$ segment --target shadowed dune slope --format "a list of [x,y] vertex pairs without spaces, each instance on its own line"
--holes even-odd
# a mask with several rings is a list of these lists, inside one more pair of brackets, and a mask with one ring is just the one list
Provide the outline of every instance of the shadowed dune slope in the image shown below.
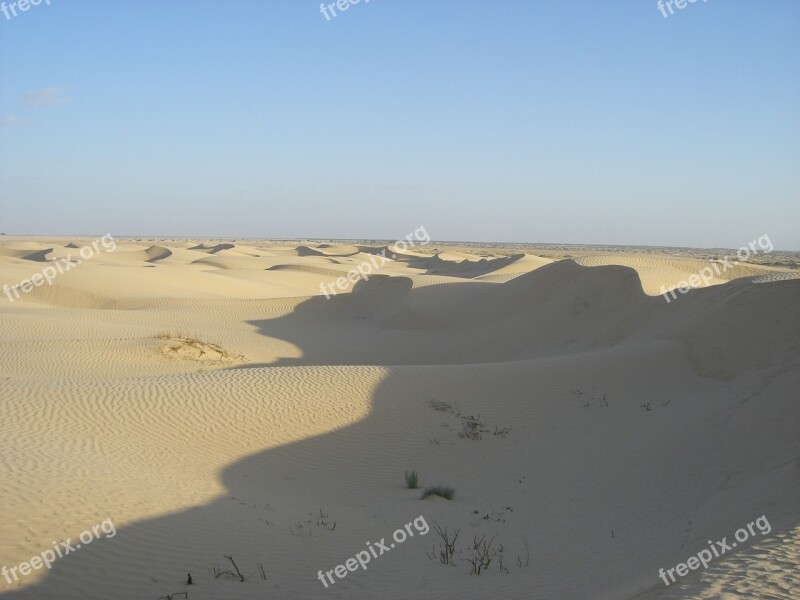
[[[626,340],[667,339],[681,341],[697,369],[718,376],[726,376],[752,364],[783,364],[800,350],[800,311],[789,309],[800,301],[800,280],[755,284],[745,278],[726,285],[694,290],[672,302],[643,294],[635,270],[616,266],[589,268],[562,260],[502,284],[453,284],[412,289],[410,281],[404,277],[376,278],[358,284],[350,296],[311,299],[283,318],[252,322],[266,335],[292,341],[304,347],[304,356],[291,364],[444,364],[517,360],[586,351],[613,345]],[[348,338],[356,330],[369,333],[371,343],[342,352],[331,340]],[[751,350],[756,343],[765,346],[755,353]],[[305,337],[310,329],[319,334]]]
[[[213,252],[217,244],[149,242],[124,246],[134,254],[99,256],[12,303],[0,298],[0,565],[12,568],[110,518],[117,535],[94,541],[15,582],[0,576],[1,600],[137,600],[187,596],[192,600],[439,600],[443,598],[530,600],[657,600],[729,598],[792,600],[800,586],[800,280],[763,282],[752,276],[680,295],[671,303],[643,292],[640,271],[624,266],[582,266],[570,260],[538,263],[504,283],[413,272],[407,255],[346,293],[326,299],[312,290],[370,252],[345,246],[318,249],[302,258],[293,248],[263,249],[240,244]],[[667,587],[658,574],[765,515],[772,527]],[[440,539],[432,529],[395,543],[391,534],[419,517],[459,534],[453,565],[440,564]],[[395,547],[325,588],[318,578],[381,539]],[[17,281],[41,267],[10,251],[0,264],[3,281]],[[418,469],[421,485],[450,485],[456,490],[451,501],[405,488],[402,473]],[[492,540],[496,555],[480,577],[469,574],[476,540]],[[222,572],[234,569],[226,556],[232,556],[246,581]],[[480,271],[495,259],[467,261]]]

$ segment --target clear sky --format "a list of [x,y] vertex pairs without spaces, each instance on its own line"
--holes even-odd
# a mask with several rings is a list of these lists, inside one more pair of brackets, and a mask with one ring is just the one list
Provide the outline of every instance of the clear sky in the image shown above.
[[549,242],[738,247],[767,233],[777,249],[800,250],[800,3],[796,0],[698,0],[664,18],[655,0],[370,0],[326,20],[315,0],[44,0],[9,19],[0,11],[0,231],[10,234],[90,234],[230,237],[399,238],[423,224],[434,240]]

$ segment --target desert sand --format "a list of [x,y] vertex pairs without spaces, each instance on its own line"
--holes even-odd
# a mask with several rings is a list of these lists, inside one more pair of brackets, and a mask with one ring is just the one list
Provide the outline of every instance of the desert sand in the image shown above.
[[[10,583],[0,576],[3,600],[188,598],[192,600],[435,599],[445,598],[556,599],[799,598],[800,594],[800,283],[795,255],[781,256],[778,263],[749,262],[668,303],[658,294],[706,266],[713,252],[666,249],[489,246],[439,243],[407,250],[356,241],[298,241],[117,239],[115,251],[102,252],[16,299],[0,298],[0,568],[18,565],[110,518],[116,531]],[[0,284],[12,286],[71,256],[94,239],[1,237]],[[658,570],[672,568],[763,515],[771,527],[666,587]],[[422,515],[429,527],[325,588],[317,573],[328,571]],[[385,251],[390,258],[375,273],[327,299],[320,288]],[[406,470],[418,470],[421,487],[444,484],[456,490],[451,500],[405,487]],[[479,576],[470,573],[475,541],[492,539],[490,564]],[[458,534],[452,564],[442,564],[436,524]],[[232,575],[231,555],[245,581]]]

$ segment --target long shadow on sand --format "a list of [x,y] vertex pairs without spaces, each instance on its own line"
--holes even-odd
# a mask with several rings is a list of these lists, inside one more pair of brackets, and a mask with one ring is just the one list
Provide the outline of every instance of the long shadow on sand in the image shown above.
[[[721,328],[737,322],[737,311],[766,306],[779,327],[757,326],[755,331],[786,350],[799,321],[787,299],[796,297],[797,287],[783,287],[771,294],[740,287],[713,292],[699,305],[693,298],[686,308],[667,307],[631,288],[630,273],[613,270],[603,278],[572,267],[549,275],[562,289],[538,290],[536,283],[554,282],[548,274],[481,289],[480,293],[441,307],[442,290],[411,290],[408,281],[379,281],[349,297],[310,299],[284,318],[255,323],[264,334],[298,344],[304,358],[279,362],[286,366],[342,364],[341,347],[346,343],[349,364],[402,365],[383,370],[366,418],[346,428],[250,455],[219,473],[227,492],[212,502],[121,528],[113,539],[101,540],[55,563],[42,582],[28,589],[0,594],[6,600],[102,598],[149,600],[184,591],[191,600],[359,598],[593,598],[658,588],[657,569],[689,557],[688,540],[723,537],[742,524],[721,516],[694,523],[689,533],[684,519],[732,486],[746,514],[771,505],[774,535],[792,524],[787,515],[800,487],[796,478],[797,442],[777,444],[766,426],[786,404],[767,387],[761,393],[761,417],[751,417],[752,437],[743,441],[747,465],[760,465],[758,471],[731,482],[731,465],[718,455],[737,418],[734,399],[723,399],[729,383],[691,379],[675,390],[718,396],[729,412],[720,415],[718,403],[701,415],[715,426],[695,429],[682,417],[661,418],[639,410],[633,427],[613,428],[536,417],[536,409],[552,416],[564,411],[562,398],[543,398],[528,412],[541,390],[567,393],[581,377],[580,366],[600,384],[618,361],[625,358],[634,368],[660,356],[641,356],[653,332],[682,321],[686,330],[698,323],[698,306],[709,306]],[[327,590],[315,579],[318,569],[328,570],[418,515],[463,529],[466,541],[472,540],[471,529],[500,532],[509,553],[510,572],[471,577],[465,563],[449,568],[425,558],[436,536],[413,540]],[[487,416],[495,403],[521,415],[509,438],[470,442],[457,437],[458,415],[433,409],[429,402],[478,402],[485,397]],[[441,478],[458,489],[455,501],[419,500],[417,493],[402,489],[402,471],[417,465],[431,484]],[[212,375],[233,386],[244,376],[263,379],[265,396],[281,392],[270,388],[269,368],[249,368],[250,373],[221,371],[190,382],[199,389]],[[222,554],[232,555],[248,579],[243,583],[225,576],[215,579],[212,566],[230,569]],[[670,376],[648,377],[643,370],[639,384],[643,394],[663,393]],[[300,380],[352,376],[355,370],[305,370]],[[741,324],[724,338],[741,350],[752,340]],[[521,539],[530,542],[530,568],[515,567]],[[505,524],[481,517],[510,505]],[[503,361],[547,356],[552,352],[563,359],[497,364]],[[597,352],[598,362],[584,364],[578,352]],[[589,278],[577,287],[568,281],[577,275]],[[781,419],[799,420],[796,406]],[[267,582],[258,577],[259,563],[267,570]],[[163,378],[154,384],[173,394]],[[184,585],[190,571],[195,585]],[[785,370],[779,377],[798,377]]]

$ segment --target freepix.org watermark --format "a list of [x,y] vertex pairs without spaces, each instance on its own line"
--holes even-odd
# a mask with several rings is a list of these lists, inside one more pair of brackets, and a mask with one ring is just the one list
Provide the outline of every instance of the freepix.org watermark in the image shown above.
[[723,259],[711,261],[710,267],[705,267],[696,274],[691,275],[687,281],[680,281],[675,288],[666,291],[666,286],[661,285],[660,292],[668,303],[676,297],[675,289],[685,295],[690,289],[698,287],[702,281],[704,286],[708,286],[710,280],[730,269],[749,259],[751,255],[757,255],[759,248],[766,255],[775,249],[767,233],[756,240],[750,242],[748,246],[743,246],[737,250],[736,255],[740,260],[730,262],[731,257],[727,254]]
[[[320,4],[320,11],[329,23],[331,20],[331,14],[333,18],[337,17],[336,8],[341,12],[347,11],[351,5],[359,4],[362,0],[336,0],[338,1],[326,5],[325,3]],[[368,4],[370,0],[364,0],[364,4]]]
[[3,566],[0,572],[8,584],[18,581],[20,576],[27,576],[34,570],[38,570],[45,566],[49,570],[57,558],[62,558],[101,537],[100,531],[106,534],[104,538],[113,538],[117,533],[113,521],[109,518],[88,530],[82,532],[78,537],[81,543],[72,544],[72,538],[58,543],[54,541],[52,549],[48,549],[33,557],[28,561],[10,568]]
[[[53,264],[45,267],[38,273],[14,286],[3,285],[3,292],[10,302],[20,298],[20,291],[24,293],[30,293],[34,287],[40,287],[46,283],[51,286],[58,275],[63,274],[81,264],[81,260],[73,261],[71,254],[66,257],[58,259]],[[80,249],[79,254],[83,260],[90,260],[96,252],[100,252],[100,246],[107,252],[113,252],[116,248],[116,242],[109,233]]]
[[771,526],[766,516],[762,515],[754,521],[737,530],[734,535],[736,541],[727,542],[727,536],[716,542],[708,541],[709,548],[705,548],[689,558],[685,563],[680,563],[674,567],[666,570],[662,568],[659,571],[659,576],[667,587],[670,583],[667,578],[668,574],[672,584],[676,582],[675,572],[680,577],[686,576],[690,570],[696,570],[702,565],[703,569],[707,569],[708,565],[714,558],[718,558],[727,552],[737,547],[738,544],[746,541],[752,536],[756,536],[755,526],[762,535],[768,535],[771,531]]
[[5,16],[6,20],[10,20],[18,15],[17,11],[22,12],[26,12],[33,6],[38,6],[43,2],[50,7],[51,3],[51,0],[17,0],[7,4],[6,2],[0,2],[0,11]]
[[[340,291],[344,291],[350,283],[356,284],[361,278],[368,282],[369,275],[380,268],[389,260],[386,256],[387,249],[383,249],[379,254],[375,255],[368,261],[363,262],[353,269],[347,272],[346,276],[339,277],[334,281],[327,284],[320,283],[320,289],[327,299],[330,299],[332,295],[337,295],[338,292],[333,289],[335,285]],[[396,241],[393,245],[395,249],[403,251],[416,246],[418,242],[420,246],[430,243],[430,237],[424,226],[421,226],[412,233],[407,235],[405,239]],[[392,258],[397,257],[393,253]]]
[[[694,4],[700,0],[658,0],[657,7],[665,18],[675,14],[673,6],[679,10],[683,10],[688,4]],[[704,4],[709,0],[703,0]],[[667,12],[668,9],[669,15]]]
[[392,537],[394,541],[387,546],[384,538],[373,544],[369,541],[365,542],[369,550],[359,551],[354,557],[348,558],[345,562],[326,572],[319,569],[317,577],[326,589],[334,582],[333,574],[339,579],[345,578],[349,572],[353,572],[361,568],[367,571],[367,565],[373,558],[377,558],[395,547],[414,535],[413,527],[421,535],[426,535],[430,529],[424,517],[420,516],[395,531]]

